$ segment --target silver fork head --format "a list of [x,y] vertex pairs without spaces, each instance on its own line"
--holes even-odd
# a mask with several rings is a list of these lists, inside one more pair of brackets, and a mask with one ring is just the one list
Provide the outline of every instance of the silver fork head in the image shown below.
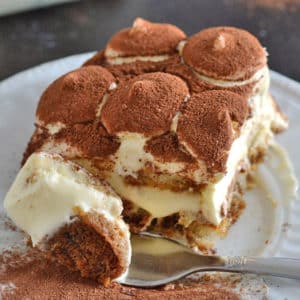
[[132,257],[130,266],[128,272],[121,278],[117,281],[122,284],[141,287],[152,287],[166,284],[199,270],[199,266],[203,265],[203,270],[208,269],[206,268],[212,269],[214,265],[219,265],[223,263],[221,257],[203,256],[197,254],[185,246],[182,245],[175,241],[154,234],[146,233],[136,235],[132,235],[131,241],[132,247]]
[[291,278],[300,280],[300,259],[273,257],[248,257],[208,256],[200,255],[186,247],[173,240],[167,239],[160,236],[146,233],[141,235],[133,235],[131,240],[132,246],[132,260],[127,274],[118,280],[122,284],[140,287],[152,287],[165,284],[181,278],[197,271],[207,271],[244,272]]

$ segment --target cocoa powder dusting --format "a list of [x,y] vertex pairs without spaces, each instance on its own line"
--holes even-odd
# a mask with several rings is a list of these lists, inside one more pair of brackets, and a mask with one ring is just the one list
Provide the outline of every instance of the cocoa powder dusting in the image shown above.
[[180,64],[180,58],[178,55],[174,54],[175,55],[170,55],[168,59],[159,62],[147,61],[137,61],[130,63],[115,65],[106,65],[106,68],[117,78],[121,80],[122,79],[129,79],[142,74],[156,72],[164,72],[168,73],[166,70],[167,67],[176,63],[176,64]]
[[70,145],[77,148],[82,154],[82,157],[95,158],[102,157],[106,157],[110,155],[115,153],[118,149],[120,144],[115,136],[110,135],[106,130],[101,123],[89,123],[85,124],[76,124],[67,128],[63,129],[59,132],[53,137],[55,141],[60,142],[65,142]]
[[220,79],[232,81],[237,80],[244,80],[251,77],[257,71],[266,65],[267,60],[264,50],[257,39],[245,30],[229,27],[214,27],[203,30],[189,38],[183,49],[183,57],[186,63],[197,71],[202,74],[216,79]]
[[83,66],[97,65],[101,65],[100,66],[105,64],[105,61],[104,50],[101,50],[99,51],[93,56],[85,62],[84,62]]
[[113,75],[105,69],[99,66],[87,66],[68,73],[59,78],[48,87],[42,95],[38,105],[36,114],[41,126],[51,123],[59,122],[65,124],[75,124],[94,120],[96,115],[96,110],[107,90],[114,81]]
[[153,138],[148,141],[145,146],[145,151],[150,153],[163,162],[173,162],[171,161],[190,163],[195,163],[196,161],[191,155],[181,149],[178,139],[175,133],[169,133],[159,136]]
[[166,73],[155,72],[138,76],[128,81],[121,82],[116,90],[109,97],[103,107],[101,113],[101,120],[109,133],[114,134],[122,132],[128,132],[140,133],[148,136],[161,134],[167,131],[171,124],[172,119],[189,93],[188,88],[184,81],[177,77]]
[[177,132],[179,141],[192,150],[196,157],[205,161],[208,168],[217,171],[224,171],[229,149],[234,138],[233,133],[233,121],[241,126],[245,120],[248,114],[248,109],[247,98],[244,98],[232,92],[215,90],[216,91],[207,91],[191,97],[187,104],[185,109],[179,118]]
[[52,262],[37,257],[35,261],[26,264],[17,268],[10,268],[4,273],[0,273],[0,281],[4,283],[13,283],[16,288],[12,291],[4,291],[3,298],[8,300],[21,299],[108,299],[128,300],[135,299],[143,300],[178,299],[190,299],[209,300],[221,298],[231,300],[240,299],[239,295],[228,288],[213,284],[208,281],[196,281],[188,283],[177,283],[156,289],[139,289],[120,285],[116,283],[112,283],[109,287],[104,287],[91,280],[82,278],[77,272],[70,272],[66,269]]
[[133,27],[124,29],[115,34],[110,40],[107,45],[107,49],[111,49],[119,53],[119,56],[134,56],[153,55],[170,54],[175,53],[178,43],[186,37],[184,32],[177,27],[171,24],[153,23],[140,18],[137,18],[134,22]]

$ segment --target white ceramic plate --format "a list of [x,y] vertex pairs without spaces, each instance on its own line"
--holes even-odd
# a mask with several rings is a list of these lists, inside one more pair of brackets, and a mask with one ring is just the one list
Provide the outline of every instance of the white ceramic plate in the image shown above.
[[[219,254],[236,255],[273,255],[300,258],[300,206],[299,195],[294,200],[286,181],[290,168],[278,169],[283,160],[271,150],[266,163],[260,167],[259,173],[263,179],[262,185],[264,189],[257,188],[246,193],[247,207],[239,220],[231,229],[226,239],[217,242],[217,249]],[[41,65],[20,73],[5,80],[0,83],[0,168],[1,172],[0,181],[0,212],[2,208],[2,201],[19,168],[22,154],[33,131],[34,116],[37,103],[42,92],[47,86],[51,82],[59,76],[70,70],[78,68],[92,53],[72,56]],[[272,81],[271,90],[284,112],[289,116],[290,129],[276,138],[286,150],[293,164],[293,168],[297,178],[300,178],[300,84],[275,72],[271,72]],[[300,282],[281,279],[265,278],[270,290],[270,299],[300,299]]]

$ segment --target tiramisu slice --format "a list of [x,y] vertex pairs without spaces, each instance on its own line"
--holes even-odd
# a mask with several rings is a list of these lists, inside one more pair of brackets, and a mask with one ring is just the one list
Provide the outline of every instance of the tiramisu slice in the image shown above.
[[82,276],[92,278],[106,285],[112,279],[119,277],[126,271],[130,261],[131,251],[128,228],[121,218],[122,202],[108,186],[79,166],[70,162],[55,154],[36,153],[31,155],[19,173],[4,201],[4,205],[9,217],[22,229],[29,235],[33,246],[37,247],[47,256],[74,271],[79,271]]
[[25,153],[24,160],[35,151],[58,153],[66,159],[76,162],[94,174],[107,180],[123,201],[124,206],[123,217],[133,231],[151,230],[180,239],[203,250],[208,244],[203,243],[211,232],[224,233],[236,218],[236,211],[242,207],[242,203],[237,201],[237,196],[241,191],[242,176],[247,175],[255,164],[261,160],[275,132],[279,132],[287,127],[287,122],[269,93],[269,74],[266,53],[256,38],[246,31],[230,27],[217,27],[204,30],[188,38],[174,25],[153,23],[138,18],[131,28],[124,29],[112,37],[105,49],[98,53],[80,68],[61,77],[51,84],[41,97],[37,111],[36,130]]

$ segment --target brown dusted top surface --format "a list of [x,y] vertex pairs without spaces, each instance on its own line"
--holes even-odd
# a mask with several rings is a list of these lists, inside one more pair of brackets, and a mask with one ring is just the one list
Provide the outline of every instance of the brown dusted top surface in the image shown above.
[[171,162],[173,161],[177,162],[194,163],[196,160],[188,153],[184,151],[178,141],[177,134],[169,132],[160,136],[154,137],[152,139],[148,140],[145,146],[145,151],[149,152],[159,160],[163,162]]
[[97,65],[101,65],[105,64],[105,61],[104,50],[101,50],[99,51],[89,59],[87,61],[86,60],[82,66]]
[[[127,28],[120,31],[111,38],[107,45],[107,49],[116,51],[119,55],[115,56],[134,56],[153,55],[170,54],[176,52],[176,48],[179,42],[186,37],[185,33],[177,27],[171,24],[153,23],[140,18],[137,18],[131,28]],[[107,50],[106,55],[107,57]]]
[[216,79],[222,79],[231,81],[238,80],[244,80],[249,78],[257,71],[266,65],[266,57],[264,49],[256,38],[248,32],[244,30],[231,27],[214,27],[203,30],[189,38],[183,49],[183,57],[186,63],[192,67],[198,72],[206,76],[212,77]]
[[119,147],[119,143],[116,137],[109,134],[103,126],[99,123],[90,123],[88,124],[76,124],[70,127],[65,128],[60,131],[54,136],[54,140],[60,142],[66,142],[67,144],[77,148],[81,152],[83,157],[89,157],[87,158],[98,157],[106,157],[113,154],[117,151]]
[[140,75],[147,73],[158,72],[164,72],[168,73],[166,70],[167,67],[174,64],[178,64],[179,65],[181,60],[179,56],[180,55],[175,54],[174,55],[170,55],[170,57],[169,58],[162,61],[157,62],[149,61],[140,61],[138,60],[134,62],[123,64],[107,65],[106,67],[117,79],[121,79],[125,78],[128,79]]
[[207,91],[191,97],[186,106],[182,114],[179,118],[177,131],[179,142],[183,143],[197,158],[205,161],[208,169],[215,171],[224,171],[229,150],[234,138],[232,122],[236,122],[240,127],[248,116],[248,110],[247,99],[228,91],[214,90],[216,91]]
[[38,105],[36,114],[38,119],[39,125],[45,125],[51,123],[60,122],[66,124],[72,124],[90,121],[95,119],[96,111],[98,105],[109,87],[114,81],[113,75],[105,69],[99,66],[87,66],[73,71],[66,74],[54,81],[45,91],[41,97]]
[[169,130],[172,119],[180,107],[185,98],[188,94],[188,87],[180,78],[166,73],[157,72],[155,73],[150,73],[138,76],[130,80],[121,82],[118,87],[108,98],[101,111],[101,120],[109,133],[114,134],[125,132],[141,133],[146,136],[157,135],[161,134]]
[[[207,101],[202,101],[194,113],[188,112],[190,106],[195,102],[194,98],[201,99],[205,91],[231,91],[247,99],[251,96],[257,82],[227,87],[218,86],[204,81],[194,71],[195,66],[185,57],[183,61],[179,54],[174,51],[166,60],[157,62],[149,61],[137,61],[112,66],[104,55],[103,49],[87,62],[85,67],[70,73],[57,80],[46,90],[40,102],[37,115],[43,125],[57,121],[67,125],[51,138],[78,147],[83,156],[91,158],[96,157],[104,158],[116,152],[120,144],[116,135],[129,132],[142,134],[149,139],[145,148],[159,161],[187,161],[191,159],[186,151],[192,150],[194,156],[209,164],[210,172],[223,170],[227,157],[227,152],[237,134],[231,132],[231,111],[235,111],[236,117],[244,120],[244,110],[236,110],[235,101],[227,101],[222,107],[214,99],[208,106]],[[196,54],[189,59],[197,59],[199,66],[223,77],[224,69],[231,76],[235,72],[234,76],[245,71],[253,72],[253,64],[258,52],[262,52],[262,59],[265,64],[264,51],[257,40],[250,34],[242,30],[229,27],[218,27],[204,30],[190,38],[183,50],[183,55]],[[149,34],[155,36],[162,26],[175,29],[173,25],[157,24],[138,19],[132,28],[124,30],[134,36]],[[103,97],[96,97],[99,76],[103,85],[102,96],[107,90],[110,82],[116,81],[117,88],[109,91],[100,113],[97,109]],[[172,120],[177,113],[184,111],[178,133],[179,142],[175,134],[169,135]],[[202,63],[203,57],[195,49],[206,51],[210,56]],[[194,117],[196,111],[201,122],[188,121],[189,118]],[[192,96],[192,101],[183,102],[188,93]],[[239,55],[232,55],[237,51]],[[261,64],[259,58],[256,63]],[[216,160],[214,166],[212,160]]]

